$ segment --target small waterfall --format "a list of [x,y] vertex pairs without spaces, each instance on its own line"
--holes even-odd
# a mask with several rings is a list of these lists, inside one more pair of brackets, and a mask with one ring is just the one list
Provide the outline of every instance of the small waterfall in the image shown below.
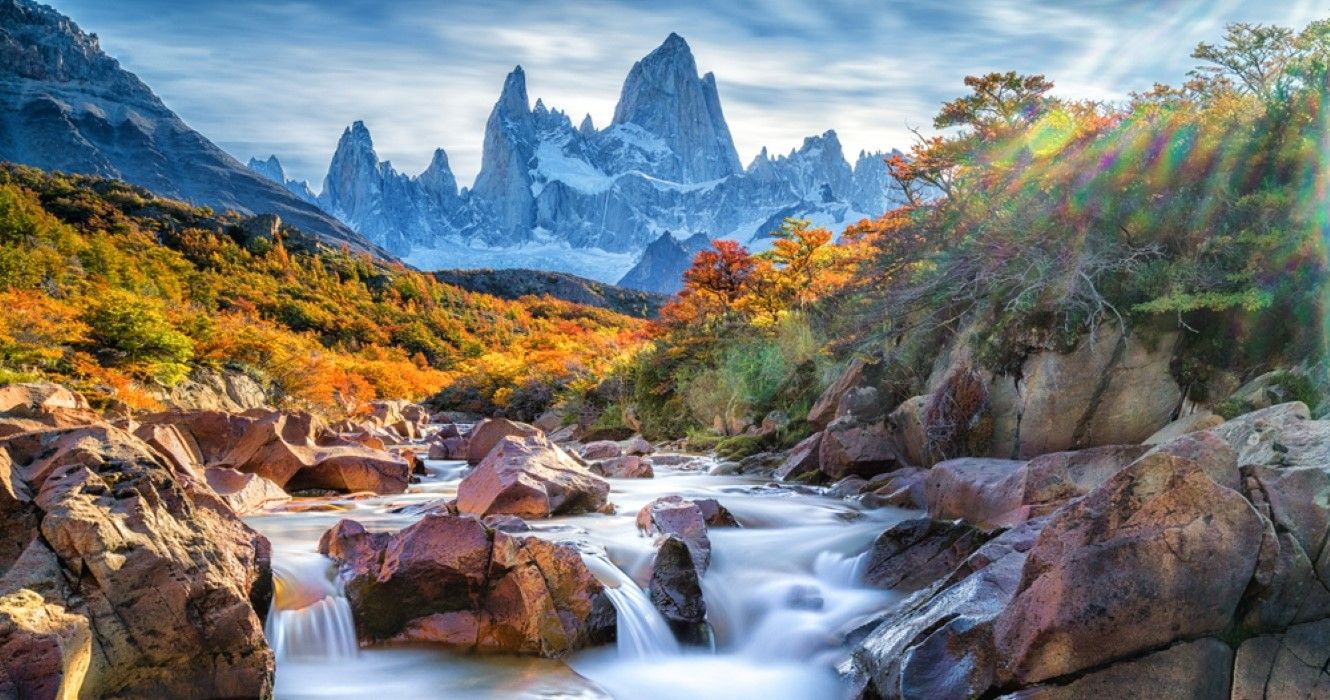
[[656,658],[679,653],[679,646],[666,621],[635,581],[611,562],[601,556],[584,553],[584,559],[591,571],[605,587],[605,593],[616,609],[617,627],[617,648],[620,657],[637,659]]
[[829,551],[823,551],[817,555],[813,565],[814,575],[821,581],[841,587],[853,587],[861,585],[864,573],[868,563],[870,552],[866,551],[854,556],[849,556]]
[[351,610],[348,602],[331,572],[330,561],[319,555],[298,556],[273,566],[275,594],[264,631],[278,661],[289,658],[324,659],[344,659],[356,656],[358,647]]

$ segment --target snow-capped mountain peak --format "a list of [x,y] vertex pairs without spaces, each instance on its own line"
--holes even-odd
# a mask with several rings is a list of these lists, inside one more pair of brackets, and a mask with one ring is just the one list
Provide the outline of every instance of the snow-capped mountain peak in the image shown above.
[[[593,276],[612,282],[652,245],[636,275],[624,281],[653,289],[674,288],[678,272],[659,272],[692,259],[677,250],[688,240],[690,251],[714,238],[730,238],[758,245],[789,215],[810,218],[837,229],[886,209],[885,168],[880,156],[864,154],[852,168],[834,130],[810,137],[787,155],[772,156],[766,148],[743,170],[722,111],[715,75],[700,74],[690,46],[680,35],[672,34],[628,71],[612,121],[599,131],[589,114],[576,126],[564,111],[528,95],[525,71],[518,65],[507,75],[486,124],[480,170],[471,189],[459,189],[441,148],[418,178],[407,177],[377,159],[368,129],[360,121],[348,127],[338,145],[319,204],[381,245],[424,267],[494,264],[496,250],[515,251],[506,258],[586,274],[588,261],[601,254],[607,265]],[[658,285],[637,279],[662,274],[671,278]]]

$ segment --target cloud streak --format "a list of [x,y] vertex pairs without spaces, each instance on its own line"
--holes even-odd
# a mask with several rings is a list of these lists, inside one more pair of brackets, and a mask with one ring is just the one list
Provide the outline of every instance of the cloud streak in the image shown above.
[[1196,42],[1216,39],[1227,21],[1253,21],[1300,25],[1326,12],[1325,4],[1309,0],[1257,4],[1231,0],[1088,0],[1073,5],[1057,0],[738,0],[584,1],[455,0],[444,3],[421,0],[193,0],[47,0],[101,38],[104,48],[141,77],[185,120],[240,159],[277,153],[293,176],[319,184],[344,126],[360,118],[371,128],[379,154],[410,173],[424,169],[435,146],[445,147],[461,182],[469,184],[479,166],[483,125],[507,72],[518,62],[526,68],[530,95],[579,119],[588,112],[599,127],[608,122],[628,68],[674,30],[687,37],[702,70],[715,72],[728,119],[743,160],[765,146],[778,153],[797,146],[805,136],[835,128],[850,154],[907,144],[910,127],[927,126],[939,103],[959,93],[964,75],[995,70],[1042,72],[1054,80],[1061,95],[1112,100],[1159,82],[1178,82],[1194,62],[1187,57]]

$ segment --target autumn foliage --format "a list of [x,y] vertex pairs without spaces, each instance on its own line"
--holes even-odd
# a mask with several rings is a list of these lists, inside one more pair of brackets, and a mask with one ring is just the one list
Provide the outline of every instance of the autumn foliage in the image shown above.
[[50,174],[27,168],[0,167],[0,352],[0,381],[46,377],[72,382],[99,399],[142,408],[197,368],[229,369],[254,374],[289,402],[332,413],[351,413],[378,397],[421,399],[445,390],[467,397],[464,408],[489,411],[499,408],[522,386],[549,386],[548,393],[602,369],[641,340],[644,323],[607,311],[540,297],[507,301],[440,283],[431,276],[327,246],[295,230],[283,227],[274,241],[245,233],[242,218],[159,198],[118,181]]

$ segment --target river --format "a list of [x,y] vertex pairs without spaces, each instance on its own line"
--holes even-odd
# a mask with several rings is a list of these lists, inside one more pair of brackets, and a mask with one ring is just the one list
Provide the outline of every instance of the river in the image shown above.
[[[342,518],[353,518],[372,530],[397,530],[416,519],[396,512],[403,507],[453,496],[466,468],[465,462],[426,461],[429,474],[403,494],[355,500],[337,499],[300,504],[314,508],[252,515],[245,520],[271,540],[278,593],[265,630],[277,656],[276,694],[278,698],[364,698],[390,700],[414,698],[615,698],[619,700],[797,699],[842,697],[846,690],[832,668],[845,653],[843,636],[898,599],[898,594],[865,586],[859,581],[864,554],[880,531],[916,513],[892,508],[866,510],[846,501],[772,485],[765,479],[707,474],[705,460],[680,467],[657,466],[655,479],[610,479],[615,515],[593,514],[530,522],[535,536],[577,543],[594,572],[615,587],[608,590],[619,617],[617,646],[582,651],[562,660],[456,654],[425,646],[377,646],[357,648],[350,612],[329,561],[315,552],[320,535]],[[712,564],[701,582],[715,639],[712,647],[680,647],[639,586],[646,583],[653,551],[652,540],[637,530],[634,516],[647,501],[669,494],[715,498],[735,515],[740,528],[711,528]]]

